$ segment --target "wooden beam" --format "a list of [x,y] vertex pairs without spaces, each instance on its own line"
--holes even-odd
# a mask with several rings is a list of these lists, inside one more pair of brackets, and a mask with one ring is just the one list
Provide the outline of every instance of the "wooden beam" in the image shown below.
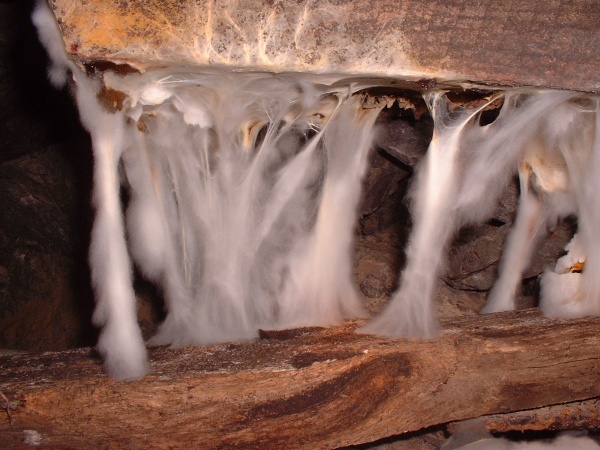
[[530,409],[600,397],[600,319],[552,320],[541,317],[536,309],[457,319],[445,322],[440,336],[434,340],[391,340],[353,333],[357,322],[329,329],[303,329],[261,333],[262,338],[254,343],[220,345],[207,348],[150,349],[152,374],[138,381],[117,383],[103,375],[100,361],[90,349],[32,355],[0,356],[0,390],[8,401],[4,401],[5,412],[9,407],[14,426],[9,425],[8,415],[0,427],[0,441],[21,445],[24,430],[37,431],[45,444],[78,448],[148,448],[152,447],[297,449],[332,448],[367,442],[448,422],[481,416]]
[[[551,431],[581,429],[600,429],[600,398],[549,406],[535,409],[486,416],[482,418],[489,432],[502,433],[513,431]],[[455,426],[452,424],[448,428],[452,434]]]
[[487,84],[537,86],[597,92],[600,88],[598,49],[600,45],[600,3],[596,0],[574,0],[567,2],[542,2],[535,0],[515,0],[500,2],[484,0],[448,0],[433,4],[427,0],[357,0],[349,1],[318,0],[287,2],[276,2],[264,0],[242,0],[193,2],[145,0],[49,0],[62,30],[67,51],[75,60],[101,69],[111,67],[108,63],[129,65],[141,70],[159,65],[180,64],[278,72],[305,72],[359,76],[434,78],[440,81],[470,81]]

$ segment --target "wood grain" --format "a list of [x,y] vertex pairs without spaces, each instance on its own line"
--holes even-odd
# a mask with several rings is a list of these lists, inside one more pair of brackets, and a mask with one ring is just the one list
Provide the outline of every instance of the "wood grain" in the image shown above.
[[597,92],[600,88],[598,49],[600,45],[600,3],[595,0],[574,0],[569,2],[526,0],[495,2],[487,0],[447,0],[433,3],[427,0],[303,0],[292,2],[275,2],[267,0],[241,0],[188,2],[155,0],[86,0],[49,0],[61,27],[68,53],[76,60],[89,66],[124,70],[127,64],[140,70],[167,64],[182,64],[280,72],[304,72],[402,78],[410,77],[504,85],[536,86]]
[[338,447],[367,442],[439,424],[479,416],[526,410],[600,397],[600,319],[548,320],[534,310],[448,320],[437,340],[389,340],[354,333],[355,321],[332,329],[305,329],[263,332],[259,341],[243,344],[228,344],[206,348],[150,349],[152,374],[136,382],[114,383],[103,374],[100,361],[90,349],[34,355],[0,356],[0,389],[9,401],[14,428],[5,420],[0,429],[0,439],[20,448],[23,429],[38,430],[46,444],[60,448],[199,448],[313,449]]

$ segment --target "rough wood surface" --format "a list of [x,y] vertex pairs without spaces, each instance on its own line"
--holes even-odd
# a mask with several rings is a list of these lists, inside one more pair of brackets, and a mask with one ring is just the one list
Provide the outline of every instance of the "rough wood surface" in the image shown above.
[[58,448],[220,448],[301,449],[332,448],[368,442],[438,424],[485,415],[524,410],[600,397],[600,319],[548,320],[534,310],[448,320],[439,338],[429,341],[390,340],[353,333],[356,322],[329,329],[304,329],[262,333],[260,341],[244,344],[227,344],[207,348],[151,349],[152,374],[137,382],[117,383],[104,376],[100,362],[89,349],[34,355],[0,356],[0,390],[8,401],[0,401],[10,412],[14,426],[9,425],[7,413],[0,426],[0,440],[8,449],[22,446],[24,429],[38,431],[44,444]]
[[600,398],[596,398],[589,400],[556,405],[530,410],[488,416],[484,418],[485,424],[490,432],[526,431],[562,430],[577,429],[600,429]]
[[485,0],[447,0],[433,3],[427,0],[303,0],[292,2],[265,0],[192,1],[134,0],[49,0],[61,27],[67,50],[76,60],[102,69],[111,67],[107,62],[130,65],[139,69],[172,63],[266,70],[275,72],[290,71],[398,77],[418,77],[508,85],[528,85],[591,91],[599,91],[600,3],[596,0],[551,1],[515,0],[496,2]]

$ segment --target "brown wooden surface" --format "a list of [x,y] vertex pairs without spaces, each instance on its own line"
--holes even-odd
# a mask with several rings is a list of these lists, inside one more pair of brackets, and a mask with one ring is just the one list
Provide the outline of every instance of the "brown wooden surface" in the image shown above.
[[484,418],[488,430],[492,432],[527,431],[561,430],[578,429],[600,429],[600,398],[595,398],[589,400],[550,406],[536,409],[496,415],[492,415]]
[[287,448],[333,448],[372,441],[442,423],[492,414],[523,410],[600,397],[600,319],[547,320],[533,310],[446,321],[441,337],[431,341],[390,340],[353,333],[356,322],[329,329],[307,329],[262,333],[262,339],[248,344],[227,344],[208,348],[150,349],[152,374],[136,382],[117,383],[104,376],[100,362],[89,349],[34,355],[0,356],[0,390],[8,400],[13,423],[10,427],[6,411],[0,427],[0,439],[8,449],[22,446],[22,429],[36,430],[42,435],[44,444],[65,448],[239,448],[276,449]]
[[292,2],[274,2],[270,0],[185,1],[165,0],[49,0],[60,23],[67,50],[77,61],[90,63],[98,68],[108,68],[106,61],[128,64],[140,69],[172,63],[266,70],[276,72],[289,71],[398,77],[415,77],[507,85],[527,85],[591,91],[600,90],[600,3],[596,0],[573,0],[568,2],[527,0],[447,0],[440,2],[425,0],[303,0]]

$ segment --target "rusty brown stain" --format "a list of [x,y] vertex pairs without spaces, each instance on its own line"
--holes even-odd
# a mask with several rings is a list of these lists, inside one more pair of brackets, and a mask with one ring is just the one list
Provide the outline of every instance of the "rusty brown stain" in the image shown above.
[[559,430],[585,428],[600,428],[600,411],[597,406],[598,400],[594,401],[585,401],[558,406],[553,406],[541,408],[537,410],[516,412],[512,413],[494,416],[490,416],[485,420],[489,431],[494,432],[520,431],[535,430]]
[[107,88],[103,85],[101,89],[96,96],[97,98],[104,108],[110,112],[114,113],[123,109],[124,100],[128,97],[124,93],[119,91]]
[[332,360],[343,360],[358,356],[362,354],[355,351],[345,351],[314,352],[304,352],[294,356],[291,358],[290,362],[293,367],[298,369],[308,367],[317,362],[320,362]]
[[259,329],[259,338],[262,340],[278,340],[283,341],[297,338],[307,336],[305,335],[315,333],[326,330],[322,327],[307,327],[305,328],[286,329],[280,330],[265,330]]
[[[368,362],[353,368],[337,377],[322,383],[315,387],[289,397],[264,403],[255,407],[248,411],[247,416],[253,420],[270,419],[306,413],[320,409],[325,405],[339,400],[340,395],[349,394],[348,398],[349,408],[354,416],[366,416],[388,397],[388,389],[394,389],[398,383],[411,375],[413,370],[410,354],[402,353],[388,355],[384,358]],[[365,402],[360,392],[369,392],[369,399]],[[378,388],[373,389],[374,383]]]
[[[514,410],[523,409],[530,409],[542,406],[548,403],[547,399],[549,396],[547,386],[534,383],[516,383],[502,386],[499,396],[508,404],[511,404],[510,409]],[[568,400],[568,393],[566,396]]]
[[521,328],[513,327],[504,329],[500,328],[490,327],[484,327],[473,331],[472,334],[478,337],[486,339],[504,339],[514,337],[527,337],[531,335],[531,330],[525,328]]

